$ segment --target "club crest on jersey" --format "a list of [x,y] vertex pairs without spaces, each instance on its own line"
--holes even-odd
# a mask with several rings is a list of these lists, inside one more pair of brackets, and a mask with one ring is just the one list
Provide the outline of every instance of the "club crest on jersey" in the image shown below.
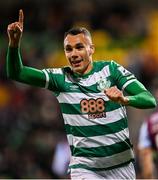
[[104,78],[100,77],[100,79],[97,83],[97,88],[99,91],[103,91],[105,89],[110,87],[111,83],[108,79],[107,81],[107,78]]

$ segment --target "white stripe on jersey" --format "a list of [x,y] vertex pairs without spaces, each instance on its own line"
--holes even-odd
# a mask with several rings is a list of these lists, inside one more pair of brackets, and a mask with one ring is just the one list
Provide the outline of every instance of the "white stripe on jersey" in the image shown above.
[[125,129],[119,132],[111,134],[103,135],[99,136],[87,137],[89,138],[85,137],[79,137],[71,135],[72,134],[67,135],[67,137],[69,144],[74,146],[78,148],[83,147],[95,147],[111,145],[119,142],[123,141],[129,137],[129,132],[128,128]]
[[67,114],[63,113],[63,117],[66,125],[67,124],[68,124],[72,126],[84,126],[99,125],[103,125],[111,123],[118,121],[123,118],[127,117],[126,114],[125,108],[121,107],[117,109],[109,112],[106,112],[106,119],[104,116],[103,118],[89,119],[87,114],[83,115],[79,115]]
[[48,72],[44,69],[41,71],[43,71],[46,77],[45,89],[46,88],[47,89],[49,85],[49,76]]
[[135,170],[134,166],[132,162],[131,162],[125,166],[123,166],[116,168],[108,170],[95,171],[91,171],[87,169],[79,168],[75,169],[71,169],[71,179],[85,179],[98,180],[103,179],[103,177],[107,179],[111,179],[115,180],[116,179],[120,180],[125,179],[131,179],[135,180],[136,178]]
[[115,154],[111,156],[105,157],[78,157],[72,156],[71,160],[70,165],[83,164],[83,162],[89,166],[87,167],[102,168],[107,168],[113,166],[129,161],[132,158],[130,157],[134,158],[134,155],[132,150],[130,149],[127,150],[120,153]]
[[130,84],[135,81],[136,81],[136,79],[132,79],[128,81],[123,85],[122,90],[123,90]]
[[[84,79],[82,78],[80,79],[79,77],[80,81],[77,83],[81,84],[81,85],[86,87],[96,84],[97,81],[98,83],[98,79],[99,81],[101,77],[107,78],[106,77],[110,76],[110,72],[108,64],[107,66],[105,66],[102,70],[98,72],[93,72],[95,73],[88,76],[88,77]],[[72,83],[66,76],[65,80],[66,82],[71,83]]]
[[62,68],[51,68],[47,69],[50,73],[55,74],[63,74]]
[[102,92],[98,93],[86,93],[88,94],[78,93],[68,92],[64,93],[66,92],[62,93],[62,91],[59,96],[57,98],[60,104],[61,103],[68,103],[75,104],[79,104],[82,99],[87,99],[87,100],[92,98],[94,99],[101,98],[105,100],[103,101],[107,101],[110,99],[105,95],[106,94]]

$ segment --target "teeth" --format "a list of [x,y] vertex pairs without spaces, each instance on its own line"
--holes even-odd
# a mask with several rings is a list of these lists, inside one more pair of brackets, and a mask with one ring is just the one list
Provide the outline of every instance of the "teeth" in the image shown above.
[[75,60],[77,61],[72,61],[73,65],[74,64],[81,62],[83,60]]

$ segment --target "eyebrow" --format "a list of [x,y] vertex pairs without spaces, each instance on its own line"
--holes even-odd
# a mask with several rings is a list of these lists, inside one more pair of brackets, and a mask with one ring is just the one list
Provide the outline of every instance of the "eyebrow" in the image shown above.
[[[81,45],[83,46],[83,43],[78,43],[74,45],[76,46],[74,47],[78,46],[82,46]],[[69,44],[68,44],[64,47],[73,47]]]

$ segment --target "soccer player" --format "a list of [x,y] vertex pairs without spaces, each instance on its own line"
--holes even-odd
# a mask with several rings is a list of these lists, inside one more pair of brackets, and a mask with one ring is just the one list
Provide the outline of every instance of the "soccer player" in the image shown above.
[[[157,105],[155,99],[151,94],[135,77],[135,76],[125,69],[125,68],[113,61],[101,61],[93,62],[92,57],[95,50],[90,33],[86,28],[74,28],[65,33],[64,40],[64,49],[65,55],[71,67],[45,69],[41,70],[24,66],[22,60],[20,53],[20,43],[23,31],[23,13],[20,9],[19,16],[19,21],[8,25],[9,46],[8,48],[6,65],[8,77],[14,80],[35,86],[44,87],[54,92],[55,93],[60,104],[63,115],[67,137],[72,154],[70,164],[71,178],[74,179],[96,179],[100,178],[115,179],[135,179],[135,172],[133,164],[134,159],[134,155],[131,142],[130,143],[129,134],[128,123],[125,106],[131,106],[139,108],[153,108]],[[129,96],[124,96],[123,91],[125,91]]]

